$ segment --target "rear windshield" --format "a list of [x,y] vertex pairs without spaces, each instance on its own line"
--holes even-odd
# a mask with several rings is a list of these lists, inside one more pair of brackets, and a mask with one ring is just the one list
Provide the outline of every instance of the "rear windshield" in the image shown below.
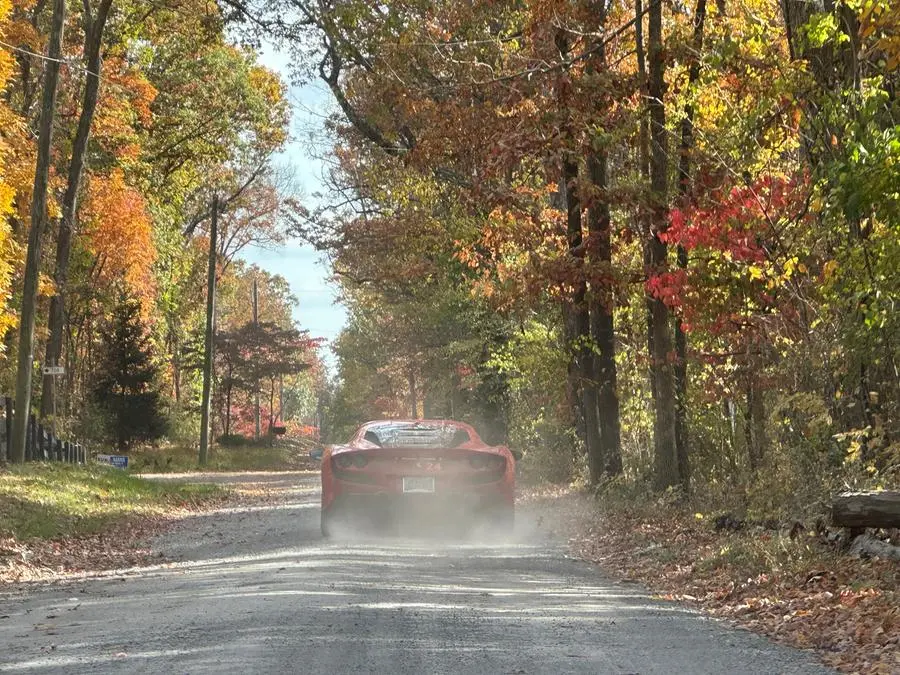
[[369,427],[364,434],[365,439],[382,447],[455,447],[469,441],[471,436],[465,429],[452,425],[436,425],[401,423],[390,423]]

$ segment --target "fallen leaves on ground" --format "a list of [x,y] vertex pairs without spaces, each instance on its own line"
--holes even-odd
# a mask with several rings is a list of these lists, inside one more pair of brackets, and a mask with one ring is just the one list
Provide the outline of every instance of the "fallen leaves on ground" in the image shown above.
[[33,538],[24,542],[8,536],[0,536],[0,584],[58,580],[69,577],[122,570],[130,568],[166,564],[167,560],[151,548],[149,542],[185,518],[202,513],[212,513],[225,509],[246,509],[275,506],[285,503],[294,492],[315,489],[301,485],[295,480],[298,473],[280,474],[277,481],[254,479],[254,473],[220,473],[169,475],[158,480],[182,480],[219,484],[227,490],[195,496],[190,499],[169,500],[166,506],[155,512],[128,516],[104,531],[88,535],[57,537],[50,539]]
[[50,540],[34,539],[22,542],[10,537],[0,538],[0,583],[43,581],[89,572],[101,572],[151,564],[155,562],[152,551],[141,542],[164,530],[169,521],[167,517],[156,516],[137,518],[126,524],[122,524],[102,533],[76,537],[63,537]]
[[21,541],[9,536],[0,537],[0,584],[56,580],[68,577],[159,564],[165,562],[147,543],[179,520],[189,515],[219,507],[228,502],[230,495],[224,494],[216,497],[173,506],[166,512],[131,516],[101,532],[87,535],[58,537],[51,539],[32,539]]
[[621,507],[596,509],[592,518],[583,518],[583,506],[579,504],[577,518],[581,530],[570,542],[578,557],[594,562],[616,577],[642,582],[661,598],[683,602],[794,647],[815,650],[826,663],[844,672],[883,675],[900,673],[900,596],[897,591],[900,569],[896,562],[852,558],[821,543],[815,535],[804,533],[792,538],[787,532],[754,527],[736,532],[716,532],[704,517],[669,505],[638,512]]

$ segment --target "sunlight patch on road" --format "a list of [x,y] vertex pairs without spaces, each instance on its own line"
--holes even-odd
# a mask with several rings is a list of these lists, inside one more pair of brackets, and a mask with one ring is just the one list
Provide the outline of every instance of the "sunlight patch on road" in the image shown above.
[[[144,660],[160,658],[182,657],[205,652],[215,651],[217,647],[205,647],[185,649],[152,650],[133,652],[119,652],[88,656],[83,654],[68,656],[52,652],[48,656],[9,664],[0,665],[0,672],[20,672],[24,670],[82,666],[90,664],[92,667],[99,663],[120,662],[124,664],[131,660],[139,659]],[[67,645],[66,650],[88,645]]]

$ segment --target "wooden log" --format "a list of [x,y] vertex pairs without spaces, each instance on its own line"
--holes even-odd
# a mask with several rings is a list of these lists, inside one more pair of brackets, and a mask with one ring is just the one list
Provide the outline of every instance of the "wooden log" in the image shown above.
[[900,527],[900,491],[880,491],[876,492],[843,493],[834,498],[832,505],[831,517],[834,525],[849,528],[883,528]]
[[855,538],[850,548],[849,554],[859,557],[876,557],[887,560],[893,560],[900,561],[900,546],[895,546],[888,542],[883,541],[869,534],[864,534]]

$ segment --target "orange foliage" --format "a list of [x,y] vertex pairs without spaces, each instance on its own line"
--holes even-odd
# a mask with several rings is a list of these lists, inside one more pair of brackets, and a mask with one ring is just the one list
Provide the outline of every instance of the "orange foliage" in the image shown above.
[[97,176],[90,178],[87,198],[83,206],[81,220],[84,224],[88,250],[96,257],[95,274],[99,283],[106,283],[123,278],[133,292],[142,299],[151,299],[154,289],[152,266],[156,258],[156,250],[152,234],[152,226],[143,195],[136,189],[128,185],[121,170],[115,169],[109,177]]
[[101,90],[100,100],[93,123],[93,136],[121,160],[134,160],[139,156],[141,150],[135,130],[142,127],[149,127],[152,121],[151,106],[158,92],[142,73],[130,66],[119,56],[107,58],[104,62],[104,86]]

